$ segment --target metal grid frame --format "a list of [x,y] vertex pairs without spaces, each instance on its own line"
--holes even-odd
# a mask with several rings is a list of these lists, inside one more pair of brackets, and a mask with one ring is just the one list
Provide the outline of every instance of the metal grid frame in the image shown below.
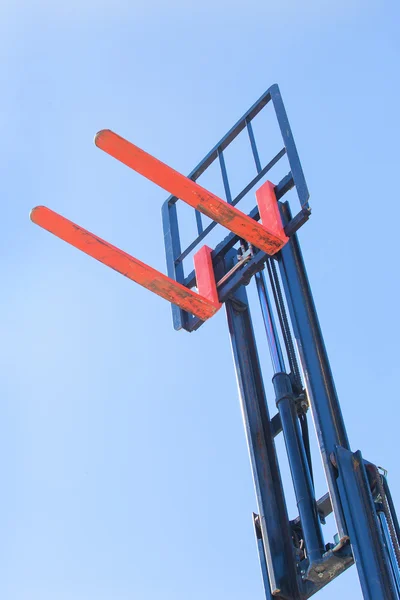
[[[281,199],[292,188],[296,189],[300,205],[300,210],[285,227],[286,234],[290,237],[310,216],[309,193],[286,112],[278,85],[274,84],[269,88],[200,162],[187,177],[195,181],[218,159],[225,192],[225,200],[234,206],[240,202],[268,172],[275,165],[286,155],[290,166],[290,171],[277,185],[275,189],[277,199]],[[193,209],[198,235],[185,249],[181,249],[178,218],[176,206],[179,199],[175,196],[170,196],[162,206],[162,215],[168,276],[190,288],[196,285],[194,270],[185,278],[183,261],[218,224],[214,221],[204,228],[201,213]],[[244,129],[247,129],[248,136],[256,169],[256,174],[236,197],[232,198],[224,156],[224,151]],[[283,142],[283,148],[266,164],[262,166],[251,121],[268,105],[272,105],[280,130]],[[203,322],[176,306],[172,305],[174,329],[192,331],[200,327]],[[239,238],[234,234],[229,234],[215,249],[212,255],[213,261],[224,256],[236,243]],[[232,282],[230,286],[220,290],[220,298],[222,302],[233,291]],[[257,264],[261,264],[268,258],[264,252],[257,252]],[[259,220],[258,208],[256,206],[249,214],[254,220]],[[246,267],[254,272],[254,262]]]

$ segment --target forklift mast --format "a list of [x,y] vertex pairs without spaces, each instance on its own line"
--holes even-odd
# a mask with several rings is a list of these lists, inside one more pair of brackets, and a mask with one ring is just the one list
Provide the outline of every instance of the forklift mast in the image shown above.
[[[355,563],[364,598],[368,600],[400,600],[400,530],[386,475],[383,470],[351,450],[297,234],[310,217],[309,194],[290,126],[278,86],[273,84],[186,177],[110,130],[99,131],[94,140],[98,147],[167,191],[170,195],[162,206],[162,215],[168,276],[113,246],[48,208],[41,206],[32,209],[31,221],[170,302],[174,329],[194,332],[225,305],[240,399],[259,511],[252,516],[266,600],[306,600]],[[256,286],[274,373],[272,381],[278,412],[270,417],[246,288],[253,280]],[[237,195],[233,196],[223,151],[240,135],[246,137],[254,162],[254,175]],[[270,110],[278,124],[283,146],[266,164],[262,162],[252,120],[263,110]],[[275,442],[277,435],[283,435],[298,509],[298,517],[289,520]],[[310,410],[327,483],[327,493],[319,499],[315,496],[307,414]],[[197,236],[182,250],[177,206],[181,201],[192,207]],[[198,184],[198,180],[214,162],[219,166],[225,197],[221,198]],[[226,235],[213,250],[203,242],[219,223],[228,231]],[[278,183],[267,180],[268,172],[287,161],[289,171]],[[326,518],[333,512],[337,532],[333,539],[326,539],[323,531]],[[247,214],[236,207],[241,200],[255,194],[254,208]],[[292,189],[296,198],[291,207],[286,196]],[[185,267],[192,259],[194,268],[188,272]]]

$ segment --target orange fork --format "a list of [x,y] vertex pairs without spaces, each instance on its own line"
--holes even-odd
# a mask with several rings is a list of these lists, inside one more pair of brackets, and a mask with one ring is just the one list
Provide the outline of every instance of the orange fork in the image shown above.
[[[101,130],[95,137],[96,146],[175,196],[234,233],[270,255],[274,254],[280,250],[288,240],[280,220],[269,220],[262,224],[257,222],[217,196],[120,136],[109,130]],[[275,196],[273,200],[277,205]]]
[[38,206],[31,211],[31,220],[35,223],[73,246],[165,299],[203,320],[207,320],[214,315],[221,306],[215,297],[214,302],[201,295],[196,293],[151,267],[112,245],[48,208],[43,206]]

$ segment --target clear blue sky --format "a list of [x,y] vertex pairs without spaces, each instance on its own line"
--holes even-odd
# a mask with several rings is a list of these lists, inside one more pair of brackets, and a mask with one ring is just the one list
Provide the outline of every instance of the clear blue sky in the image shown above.
[[[39,0],[2,3],[0,14],[1,237],[1,328],[0,479],[0,594],[3,600],[222,600],[263,599],[251,518],[256,506],[223,310],[196,334],[173,331],[168,304],[34,226],[29,220],[29,210],[43,203],[161,270],[165,268],[160,209],[166,194],[93,147],[93,135],[101,128],[113,129],[183,172],[188,172],[272,82],[280,84],[310,189],[314,215],[300,235],[353,450],[362,449],[365,457],[387,468],[395,500],[400,507],[398,364],[399,254],[397,236],[399,110],[399,4],[393,0],[318,0],[182,2],[105,0],[71,0],[67,3]],[[354,567],[318,595],[318,599],[361,598]],[[267,379],[270,371],[266,342],[260,334],[260,351]],[[317,474],[318,494],[325,491],[322,473]],[[293,498],[289,492],[289,513],[295,517]],[[257,330],[262,326],[255,308]]]

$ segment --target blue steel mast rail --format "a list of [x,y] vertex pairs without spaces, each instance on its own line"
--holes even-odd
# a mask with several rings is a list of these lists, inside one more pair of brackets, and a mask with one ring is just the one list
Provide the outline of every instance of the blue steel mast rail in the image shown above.
[[[174,329],[196,330],[225,304],[227,319],[258,506],[258,514],[252,514],[266,600],[306,600],[355,563],[364,598],[368,600],[400,600],[400,528],[385,473],[351,450],[304,262],[296,232],[310,217],[308,189],[278,86],[273,84],[206,156],[192,172],[186,177],[113,132],[104,129],[95,138],[98,147],[171,193],[162,208],[168,277],[47,208],[38,206],[30,213],[33,222],[172,303]],[[246,288],[253,278],[256,286],[274,373],[272,380],[277,409],[276,414],[270,418]],[[243,131],[247,134],[256,172],[233,199],[224,152]],[[263,167],[252,122],[266,107],[272,107],[280,129],[283,146]],[[275,439],[281,433],[284,439],[299,515],[291,521],[288,516]],[[322,498],[315,498],[307,414],[311,410],[328,489]],[[185,249],[181,248],[177,204],[181,200],[192,206],[197,235]],[[199,185],[196,180],[218,159],[225,195],[225,201]],[[290,171],[275,186],[264,178],[286,156]],[[214,249],[201,244],[218,223],[230,231]],[[255,206],[247,216],[235,206],[258,185]],[[326,517],[333,512],[338,534],[328,541],[323,532]],[[292,188],[296,192],[300,207],[293,218],[286,195]],[[185,275],[184,263],[195,250],[194,269]],[[204,227],[202,213],[213,220]]]

